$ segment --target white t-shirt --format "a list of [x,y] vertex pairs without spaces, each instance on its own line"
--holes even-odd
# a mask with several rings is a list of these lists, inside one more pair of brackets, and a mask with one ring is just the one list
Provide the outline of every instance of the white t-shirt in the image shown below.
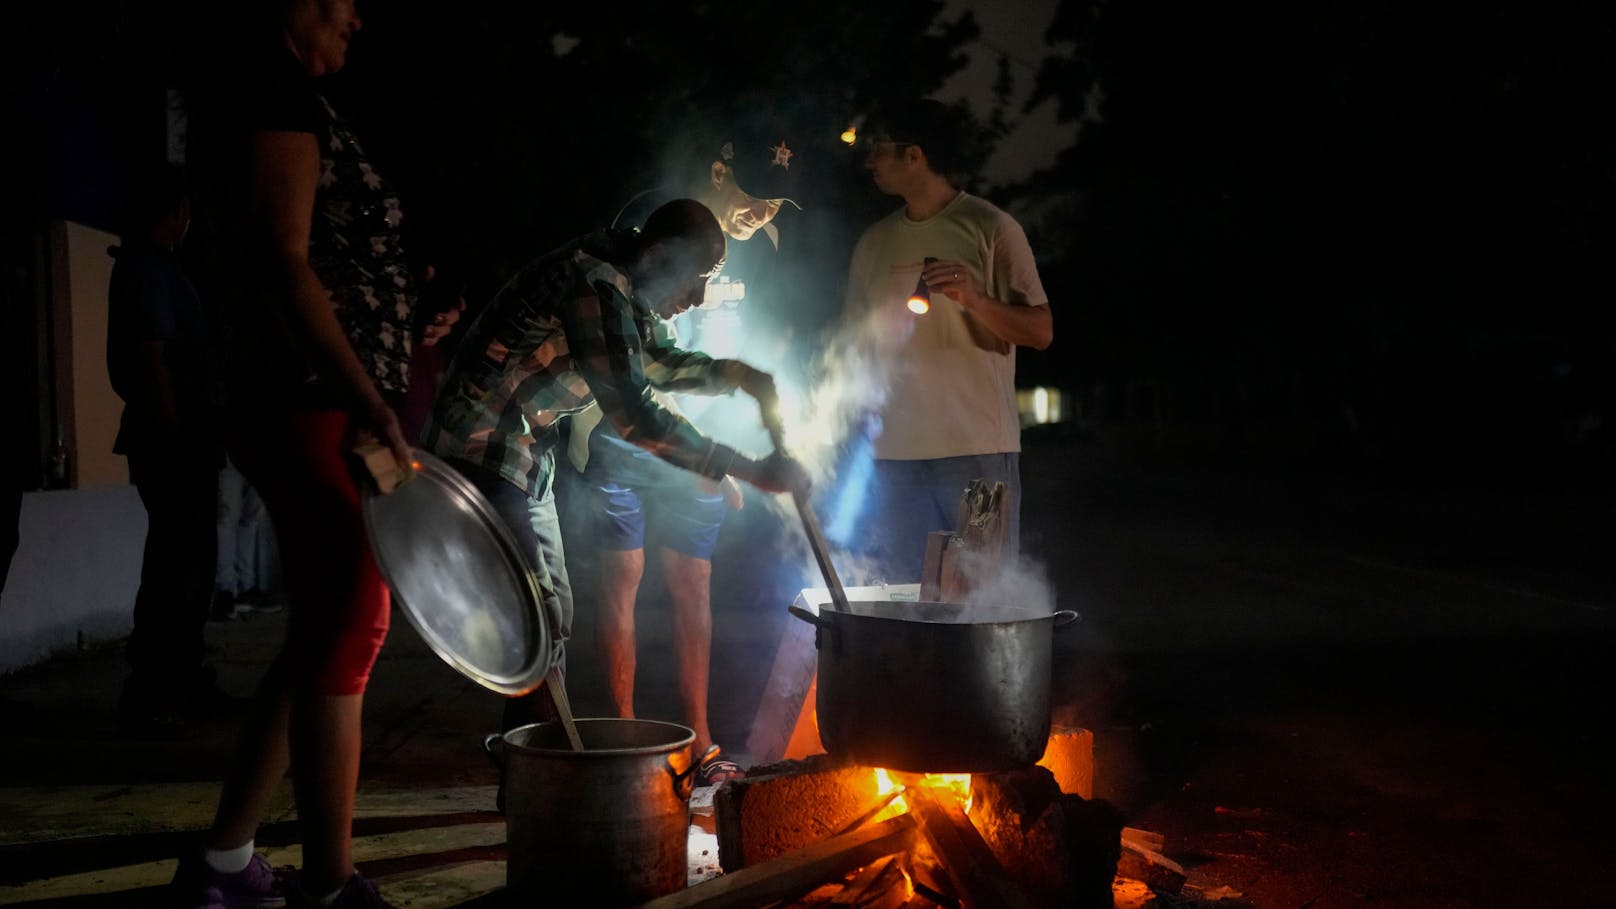
[[985,294],[1007,304],[1037,306],[1048,303],[1025,232],[1010,215],[984,200],[962,192],[939,213],[923,222],[910,219],[902,208],[868,228],[856,246],[849,274],[847,313],[883,335],[873,341],[890,363],[890,385],[874,454],[881,459],[914,460],[1020,451],[1020,431],[1014,387],[1014,348],[941,292],[932,293],[929,313],[911,315],[905,305],[916,287],[925,257],[965,262]]

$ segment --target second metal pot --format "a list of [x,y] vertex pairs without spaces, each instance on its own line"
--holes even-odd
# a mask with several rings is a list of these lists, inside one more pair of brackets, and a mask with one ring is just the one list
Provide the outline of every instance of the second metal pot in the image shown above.
[[685,887],[688,875],[689,802],[695,765],[689,753],[695,731],[681,725],[639,719],[587,718],[575,722],[585,749],[573,750],[557,723],[533,724],[489,736],[483,745],[504,771],[507,787],[507,887],[513,906],[552,905],[558,894],[589,892],[589,906],[607,908],[632,906]]
[[817,625],[818,674],[816,708],[821,741],[827,751],[865,765],[914,772],[963,773],[1014,769],[1036,763],[1042,756],[1050,732],[1050,694],[1054,628],[1076,620],[1076,612],[942,603],[851,602],[851,614],[826,609],[817,614],[792,606],[793,615]]

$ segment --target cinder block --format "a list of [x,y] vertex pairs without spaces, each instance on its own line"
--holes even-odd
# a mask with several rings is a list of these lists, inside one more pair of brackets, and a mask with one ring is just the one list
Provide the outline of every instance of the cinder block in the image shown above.
[[1006,772],[973,774],[970,819],[1010,877],[1039,905],[1070,905],[1072,892],[1070,862],[1065,841],[1066,820],[1060,792],[1050,771],[1042,766]]
[[1111,909],[1111,883],[1117,868],[1122,816],[1113,807],[1062,792],[1048,768],[1034,767],[1021,770],[973,775],[970,818],[1002,866],[1035,905],[1070,907],[1074,909]]
[[1038,765],[1051,771],[1061,792],[1089,799],[1093,798],[1094,769],[1093,746],[1093,732],[1077,727],[1058,726],[1053,728],[1045,753]]
[[850,764],[826,755],[815,755],[806,759],[753,767],[746,777],[726,782],[716,790],[714,800],[721,867],[728,872],[768,860],[828,838],[878,803],[878,782],[872,768]]

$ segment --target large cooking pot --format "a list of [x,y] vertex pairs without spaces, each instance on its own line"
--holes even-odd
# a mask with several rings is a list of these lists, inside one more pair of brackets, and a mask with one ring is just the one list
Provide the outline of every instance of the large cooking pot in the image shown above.
[[507,888],[515,905],[538,906],[560,894],[589,892],[589,906],[607,908],[633,906],[687,886],[689,802],[695,765],[689,753],[695,731],[672,723],[638,719],[582,718],[575,723],[585,749],[574,750],[556,723],[526,725],[485,738],[484,747],[503,770],[507,785]]
[[964,773],[1006,770],[1033,765],[1042,757],[1050,731],[1050,697],[1053,630],[1077,619],[1075,611],[1046,612],[1029,608],[926,602],[854,602],[847,612],[826,608],[817,613],[793,605],[791,613],[817,626],[818,675],[816,708],[821,741],[828,752],[864,765],[914,772]]

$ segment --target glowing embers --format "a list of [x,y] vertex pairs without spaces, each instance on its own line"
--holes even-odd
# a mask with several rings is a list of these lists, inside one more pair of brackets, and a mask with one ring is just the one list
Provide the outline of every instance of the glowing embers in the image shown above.
[[915,774],[878,768],[873,771],[879,795],[885,796],[894,793],[898,793],[884,810],[873,819],[879,820],[898,815],[910,809],[902,793],[913,787],[922,787],[950,794],[964,811],[969,812],[971,797],[971,774]]

